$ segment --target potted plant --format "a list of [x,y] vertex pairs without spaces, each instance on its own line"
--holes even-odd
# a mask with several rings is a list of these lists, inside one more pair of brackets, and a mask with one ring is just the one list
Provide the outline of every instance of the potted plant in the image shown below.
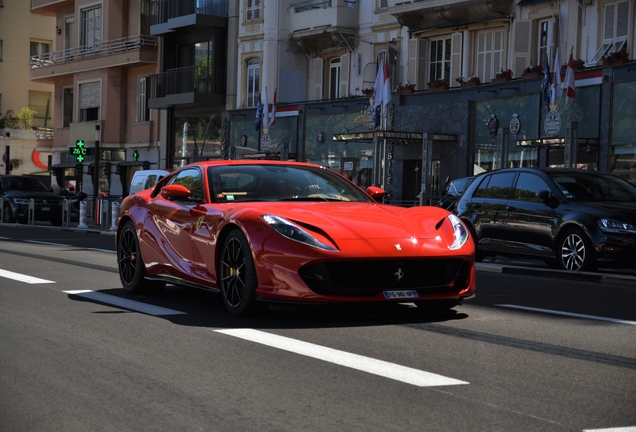
[[362,93],[367,97],[371,97],[373,95],[374,91],[374,89],[372,88],[364,88],[366,89],[362,89]]
[[495,76],[496,77],[491,80],[492,83],[499,83],[509,81],[512,79],[513,73],[511,69],[502,70],[498,73],[497,72]]
[[430,83],[429,81],[427,84],[427,90],[430,91],[437,91],[448,90],[449,88],[449,82],[445,79],[438,79]]
[[628,54],[626,50],[622,50],[620,51],[616,51],[608,54],[601,57],[602,64],[605,66],[621,64],[627,63],[629,60]]
[[[585,61],[581,59],[576,59],[578,60],[573,60],[573,70],[576,71],[581,71],[585,69]],[[564,64],[560,66],[560,71],[561,75],[564,75],[567,71],[568,64]]]
[[409,84],[408,81],[405,85],[399,84],[394,88],[394,92],[398,94],[405,94],[414,93],[415,89],[415,84]]
[[535,66],[530,66],[525,68],[522,73],[522,78],[536,78],[544,75],[543,67],[541,65],[537,65]]
[[474,75],[467,79],[463,78],[465,77],[460,77],[456,78],[456,82],[458,82],[459,83],[461,88],[475,87],[476,86],[481,85],[481,82],[479,77]]

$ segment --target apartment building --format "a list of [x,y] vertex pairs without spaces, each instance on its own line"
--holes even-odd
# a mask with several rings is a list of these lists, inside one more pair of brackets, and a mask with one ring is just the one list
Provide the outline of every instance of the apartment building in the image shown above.
[[71,185],[93,197],[119,197],[126,195],[128,184],[134,171],[146,167],[157,167],[162,149],[160,136],[161,120],[160,114],[149,106],[148,82],[151,75],[159,72],[159,38],[150,35],[151,2],[147,0],[114,1],[72,0],[31,0],[31,12],[54,19],[50,24],[54,37],[51,51],[30,56],[30,80],[35,83],[43,83],[54,86],[54,113],[53,122],[54,136],[51,149],[53,182],[63,187]]
[[[54,86],[50,84],[33,82],[29,79],[29,56],[51,52],[55,35],[54,18],[31,13],[29,2],[0,0],[0,129],[2,133],[0,140],[2,159],[0,165],[3,173],[8,172],[7,165],[10,165],[12,174],[38,175],[48,182],[48,169],[51,141],[50,129],[54,115],[53,97],[54,93]],[[24,108],[33,110],[32,124],[28,125],[19,122],[18,117]]]
[[[636,149],[632,121],[636,112],[634,93],[635,67],[623,62],[625,52],[629,61],[635,45],[634,25],[635,11],[632,1],[576,0],[555,2],[540,0],[445,1],[361,0],[318,0],[267,2],[244,0],[239,2],[235,108],[223,114],[228,157],[279,157],[320,163],[333,167],[363,186],[373,183],[385,187],[394,202],[412,202],[438,192],[445,177],[454,178],[507,166],[567,166],[613,172],[630,179],[636,174]],[[389,120],[376,128],[366,91],[374,85],[379,63],[387,61],[393,86],[410,84],[411,95],[394,94],[388,108]],[[542,71],[547,65],[563,79],[570,52],[576,63],[576,96],[570,104],[564,95],[544,98]],[[266,89],[270,105],[276,91],[276,122],[266,130],[255,127],[256,108]],[[461,81],[480,82],[472,88]],[[435,83],[445,83],[438,92]]]

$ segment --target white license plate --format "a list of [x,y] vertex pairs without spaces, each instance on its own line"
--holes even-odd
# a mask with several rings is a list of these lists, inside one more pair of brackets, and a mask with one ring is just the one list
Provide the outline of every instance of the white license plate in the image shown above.
[[50,207],[42,207],[41,210],[44,211],[50,211]]
[[384,291],[383,293],[386,299],[406,299],[417,298],[419,297],[417,291],[413,290],[396,290],[394,291]]

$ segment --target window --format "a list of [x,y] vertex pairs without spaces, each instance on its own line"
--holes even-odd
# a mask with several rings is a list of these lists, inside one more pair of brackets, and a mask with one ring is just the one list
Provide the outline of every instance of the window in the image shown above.
[[150,110],[148,107],[147,76],[143,76],[138,78],[137,99],[137,122],[143,122],[150,121]]
[[47,122],[51,119],[50,111],[51,107],[51,92],[29,91],[29,101],[28,103],[29,107],[35,110],[34,119],[34,126],[48,126]]
[[520,173],[514,193],[514,199],[517,200],[532,202],[542,202],[538,195],[542,191],[551,191],[551,189],[545,181],[537,175],[525,173]]
[[341,97],[340,96],[339,88],[340,86],[341,59],[338,57],[330,61],[329,87],[329,98],[333,99]]
[[257,106],[259,96],[260,80],[260,65],[259,60],[249,60],[247,67],[247,107],[252,108]]
[[261,16],[261,0],[247,0],[246,5],[246,21],[259,20]]
[[74,101],[73,100],[73,87],[63,87],[63,122],[62,127],[66,128],[70,127],[70,123],[72,122],[73,108]]
[[88,51],[99,50],[101,42],[102,20],[102,8],[100,6],[88,9],[81,10],[80,44],[83,48]]
[[200,201],[203,197],[203,186],[201,172],[197,169],[187,169],[181,172],[171,180],[169,184],[173,184],[182,185],[190,190],[190,199]]
[[599,62],[603,56],[609,53],[620,51],[626,48],[628,32],[630,11],[630,1],[621,1],[619,2],[605,4],[603,11],[603,40],[600,47],[590,62],[593,65]]
[[440,79],[447,79],[450,83],[451,53],[451,37],[447,38],[431,41],[430,50],[429,79],[430,82]]
[[4,60],[3,59],[3,40],[0,39],[0,61]]
[[503,30],[490,30],[478,32],[476,39],[476,62],[475,75],[479,77],[483,82],[488,82],[503,68]]
[[539,21],[537,34],[538,38],[537,48],[538,57],[536,61],[535,65],[541,65],[545,67],[546,55],[550,55],[549,48],[550,41],[549,34],[549,24],[548,20],[542,20],[544,21]]
[[34,57],[40,59],[46,54],[51,53],[51,42],[35,41],[30,41],[30,57],[32,58]]
[[101,82],[92,82],[79,85],[79,121],[81,122],[94,121],[99,120],[100,115],[101,89]]

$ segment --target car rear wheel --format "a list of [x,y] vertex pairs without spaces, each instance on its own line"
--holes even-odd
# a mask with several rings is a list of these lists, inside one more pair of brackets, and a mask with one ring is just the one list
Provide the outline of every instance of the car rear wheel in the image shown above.
[[133,222],[127,221],[118,236],[117,254],[120,279],[123,287],[128,293],[133,294],[155,291],[159,291],[164,288],[166,282],[160,281],[153,281],[145,279],[146,275],[144,264],[140,250],[136,231]]
[[576,271],[592,270],[595,266],[595,260],[594,253],[591,241],[587,237],[579,228],[574,228],[567,231],[561,238],[558,244],[557,255],[560,267],[565,270]]
[[256,294],[257,280],[255,268],[250,248],[246,238],[240,230],[237,229],[230,232],[225,241],[222,247],[219,262],[219,283],[225,306],[230,313],[234,315],[245,315],[254,312],[256,308]]

